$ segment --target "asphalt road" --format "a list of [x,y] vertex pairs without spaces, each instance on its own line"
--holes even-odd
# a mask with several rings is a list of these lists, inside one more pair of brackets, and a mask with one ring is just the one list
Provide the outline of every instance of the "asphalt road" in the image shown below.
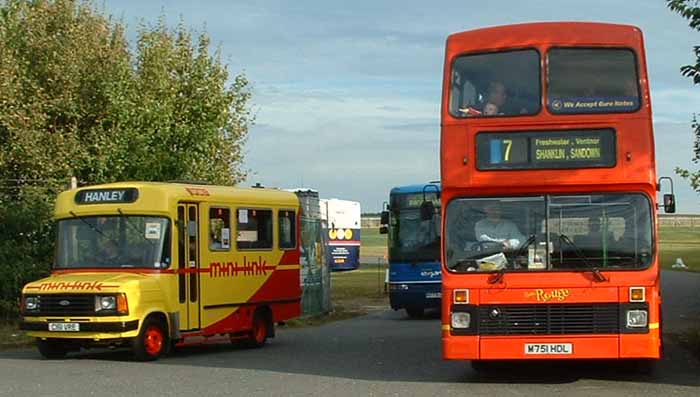
[[[321,395],[562,395],[700,395],[700,364],[670,338],[666,339],[666,356],[653,376],[638,375],[614,363],[601,362],[536,364],[532,363],[507,365],[485,376],[474,373],[466,362],[443,361],[440,356],[440,323],[437,317],[420,320],[408,320],[402,312],[382,311],[358,318],[311,328],[278,330],[278,336],[262,349],[250,350],[235,348],[225,344],[186,349],[154,363],[134,363],[126,352],[112,351],[77,354],[60,361],[43,361],[33,349],[0,352],[0,395],[68,395],[72,396],[95,395]],[[665,316],[669,332],[678,332],[700,321],[700,274],[663,273]]]

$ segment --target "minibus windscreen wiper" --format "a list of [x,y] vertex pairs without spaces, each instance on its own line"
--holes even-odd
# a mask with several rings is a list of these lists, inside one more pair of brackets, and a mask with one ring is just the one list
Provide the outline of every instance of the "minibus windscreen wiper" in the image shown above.
[[138,228],[137,226],[133,224],[129,218],[120,208],[117,209],[118,212],[130,227],[135,231],[137,235],[141,236],[142,239],[150,244],[152,249],[155,246],[154,241],[147,238],[145,236]]

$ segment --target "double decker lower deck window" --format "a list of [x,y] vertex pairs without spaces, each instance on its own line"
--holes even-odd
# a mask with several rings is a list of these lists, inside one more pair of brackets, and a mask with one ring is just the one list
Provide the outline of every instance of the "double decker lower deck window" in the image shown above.
[[266,209],[238,208],[237,211],[237,245],[238,249],[271,249],[273,245],[272,210]]
[[600,269],[610,270],[641,269],[650,266],[653,252],[651,206],[649,199],[641,193],[583,194],[453,199],[448,205],[446,215],[446,266],[453,271],[460,272],[585,270]]

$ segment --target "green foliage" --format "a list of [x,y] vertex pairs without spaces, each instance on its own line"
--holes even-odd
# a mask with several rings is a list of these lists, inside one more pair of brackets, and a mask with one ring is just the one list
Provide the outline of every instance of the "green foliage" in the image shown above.
[[[692,29],[700,31],[700,0],[666,0],[667,6],[672,10],[676,12],[689,21],[689,25]],[[693,51],[695,58],[695,64],[682,66],[680,69],[682,75],[693,79],[694,84],[700,84],[700,46],[694,46]],[[675,172],[688,181],[693,189],[700,192],[700,171],[691,171],[676,166]],[[692,127],[695,137],[693,162],[697,165],[700,161],[700,125],[695,115],[693,118]]]
[[210,38],[204,33],[194,34],[182,23],[170,29],[162,18],[154,24],[141,23],[133,49],[126,38],[124,25],[87,1],[71,0],[0,0],[0,236],[0,300],[13,302],[22,283],[46,273],[53,251],[53,225],[50,219],[54,197],[74,175],[83,185],[124,180],[161,180],[192,179],[232,185],[243,180],[243,146],[253,118],[249,105],[251,96],[249,84],[244,75],[230,76],[219,52],[210,53]]

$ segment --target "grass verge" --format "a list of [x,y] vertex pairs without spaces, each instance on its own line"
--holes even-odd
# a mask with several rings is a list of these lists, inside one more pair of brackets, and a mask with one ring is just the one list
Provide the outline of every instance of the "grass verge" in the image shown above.
[[34,343],[34,339],[26,335],[23,331],[19,331],[16,323],[0,323],[0,350],[4,350],[13,348],[29,346]]
[[333,311],[327,315],[310,316],[296,319],[286,322],[288,326],[293,327],[316,326],[328,323],[347,319],[367,314],[372,311],[389,308],[388,295],[384,293],[384,281],[386,266],[361,265],[359,270],[332,273],[332,290],[331,295]]

